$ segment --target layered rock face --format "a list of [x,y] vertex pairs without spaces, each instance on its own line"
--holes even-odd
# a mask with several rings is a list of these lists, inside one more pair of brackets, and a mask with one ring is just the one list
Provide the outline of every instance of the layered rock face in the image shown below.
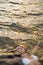
[[6,46],[5,45],[9,45],[15,47],[16,43],[17,45],[20,44],[25,44],[26,42],[26,44],[30,49],[33,48],[34,45],[37,44],[38,41],[40,41],[39,49],[41,49],[39,51],[41,52],[38,52],[42,54],[43,40],[43,0],[0,0],[0,44],[1,48],[3,48],[3,44],[5,48]]
[[20,24],[24,23],[25,24],[29,23],[27,24],[31,23],[29,24],[33,23],[31,24],[38,24],[39,22],[39,24],[43,23],[42,20],[43,22],[43,1],[39,0],[38,1],[36,0],[31,1],[33,0],[26,0],[28,1],[24,0],[3,0],[5,1],[1,0],[0,1],[0,22],[10,22],[14,23],[19,22],[23,22]]

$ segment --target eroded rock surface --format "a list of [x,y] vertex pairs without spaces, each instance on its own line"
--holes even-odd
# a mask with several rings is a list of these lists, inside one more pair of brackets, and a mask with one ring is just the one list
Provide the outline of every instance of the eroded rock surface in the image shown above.
[[[40,48],[39,54],[43,55],[42,50],[41,46],[42,48],[43,46],[43,0],[0,0],[0,48],[3,48],[3,44],[5,48],[6,46],[5,45],[15,46],[13,45],[16,44],[14,45],[18,44],[17,45],[21,43],[22,45],[22,43],[26,43],[27,46],[29,46],[30,49],[36,44],[38,40],[40,41],[39,50]],[[28,42],[28,45],[27,44]]]

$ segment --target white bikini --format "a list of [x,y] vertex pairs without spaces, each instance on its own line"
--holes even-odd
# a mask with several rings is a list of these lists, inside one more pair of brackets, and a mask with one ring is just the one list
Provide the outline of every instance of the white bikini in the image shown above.
[[25,65],[29,65],[31,62],[31,60],[26,58],[22,58],[22,63]]
[[39,60],[37,56],[35,55],[30,55],[32,56],[34,60]]
[[32,55],[33,59],[31,60],[32,59],[22,58],[22,62],[24,65],[28,65],[32,62],[30,61],[36,60],[34,61],[38,60],[38,57],[34,55]]

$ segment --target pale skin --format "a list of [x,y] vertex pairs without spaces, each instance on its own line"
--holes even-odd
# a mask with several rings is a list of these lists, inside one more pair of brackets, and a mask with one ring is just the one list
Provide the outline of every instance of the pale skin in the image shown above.
[[31,54],[26,53],[24,48],[20,46],[17,48],[17,50],[21,55],[21,59],[24,58],[26,58],[32,60],[30,64],[28,65],[41,65],[39,61],[37,60],[36,62],[31,55]]
[[[19,58],[7,59],[3,59],[1,60],[0,58],[0,61],[5,61],[9,63],[10,62],[15,62],[17,60],[21,60],[22,58],[26,58],[32,60],[30,64],[28,65],[41,65],[39,61],[37,60],[36,62],[31,55],[33,54],[30,54],[26,53],[25,49],[24,48],[19,46],[19,47],[16,48],[16,52],[17,50],[21,55],[21,57]],[[16,60],[15,61],[15,59],[16,59]]]

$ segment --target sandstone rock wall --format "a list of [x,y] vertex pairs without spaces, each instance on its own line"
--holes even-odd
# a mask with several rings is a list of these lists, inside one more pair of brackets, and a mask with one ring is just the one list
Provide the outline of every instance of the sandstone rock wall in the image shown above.
[[[43,41],[43,0],[0,0],[0,37],[3,42],[3,37],[5,39],[3,43],[6,43],[5,40],[7,41],[6,38],[7,37],[11,39],[17,40],[14,42],[17,43],[22,43],[20,42],[25,43],[32,43],[30,42],[35,43],[35,39],[36,41],[40,40],[41,46],[42,48],[43,43],[42,45]],[[32,42],[33,39],[34,42]],[[9,42],[9,43],[13,44],[10,42]]]
[[30,24],[28,23],[32,24],[30,23],[34,24],[38,24],[39,22],[39,24],[43,23],[42,20],[43,22],[43,1],[41,0],[26,0],[28,1],[24,0],[3,0],[5,1],[1,0],[0,1],[0,22],[10,22],[14,23],[19,22],[23,22],[25,24],[26,23]]

